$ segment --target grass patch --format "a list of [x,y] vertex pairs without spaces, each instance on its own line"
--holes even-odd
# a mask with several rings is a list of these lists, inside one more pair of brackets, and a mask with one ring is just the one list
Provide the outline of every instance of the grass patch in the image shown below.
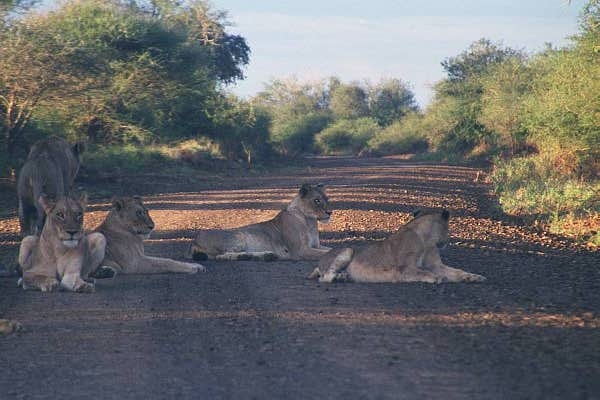
[[83,167],[88,174],[99,173],[103,174],[118,173],[137,173],[145,171],[167,171],[174,168],[183,168],[191,166],[197,167],[205,164],[209,164],[211,160],[218,158],[214,145],[207,141],[193,140],[186,141],[172,144],[139,146],[130,144],[115,146],[92,146],[83,154]]
[[506,161],[497,161],[491,177],[496,192],[499,196],[500,204],[504,213],[516,215],[530,215],[540,219],[547,224],[551,232],[572,237],[581,242],[587,242],[594,247],[600,245],[600,181],[588,182],[559,174],[540,157],[533,156],[524,158],[517,158]]

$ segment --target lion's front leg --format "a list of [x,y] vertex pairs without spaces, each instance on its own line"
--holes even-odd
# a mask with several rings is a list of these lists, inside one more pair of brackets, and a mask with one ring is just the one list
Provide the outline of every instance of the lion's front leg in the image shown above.
[[82,278],[87,278],[100,267],[105,256],[106,244],[107,243],[105,237],[102,233],[95,232],[86,236],[86,242],[87,252],[86,261],[83,263],[81,273]]
[[316,260],[322,257],[328,253],[329,253],[331,249],[329,248],[315,248],[305,247],[300,250],[297,255],[298,260],[299,259],[306,260]]
[[449,267],[442,262],[438,251],[434,250],[429,252],[425,258],[423,268],[440,277],[449,282],[482,282],[487,279],[483,276],[467,272],[461,269]]
[[319,278],[319,282],[331,283],[335,281],[342,281],[347,279],[347,276],[340,272],[348,266],[352,259],[354,252],[352,248],[344,248],[338,252],[330,263],[328,267],[324,270]]
[[82,277],[83,264],[87,261],[87,257],[83,254],[75,256],[71,255],[70,258],[59,259],[59,268],[58,273],[61,278],[60,285],[61,289],[69,291],[84,293],[92,293],[95,289],[94,283],[86,282]]
[[467,272],[463,270],[455,268],[449,267],[442,263],[433,266],[429,266],[428,269],[433,273],[444,278],[447,282],[482,282],[486,280],[484,276]]
[[203,265],[193,263],[183,262],[166,258],[153,257],[149,256],[143,256],[129,267],[123,271],[124,273],[139,274],[149,274],[172,273],[190,273],[190,274],[207,271]]

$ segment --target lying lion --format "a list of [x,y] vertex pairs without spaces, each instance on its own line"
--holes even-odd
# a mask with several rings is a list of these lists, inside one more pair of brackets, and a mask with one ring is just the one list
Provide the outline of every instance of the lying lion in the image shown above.
[[399,231],[382,241],[372,242],[361,247],[337,249],[329,253],[321,259],[317,268],[309,275],[309,279],[319,278],[319,282],[349,281],[360,282],[411,282],[418,281],[431,283],[450,282],[480,282],[486,280],[483,276],[470,273],[459,269],[448,267],[441,261],[438,246],[445,243],[448,238],[448,228],[449,212],[445,210],[441,212],[424,213],[419,211],[414,215],[414,219],[402,227]]
[[197,260],[215,259],[220,260],[254,260],[263,261],[317,259],[328,252],[331,248],[320,245],[317,221],[327,222],[332,214],[322,185],[303,184],[298,194],[287,207],[270,220],[229,230],[212,230],[200,231],[191,245],[187,256]]
[[53,136],[47,139],[36,142],[32,147],[25,163],[18,174],[17,192],[18,196],[18,210],[21,236],[32,235],[39,235],[44,224],[45,216],[44,208],[36,201],[43,193],[52,198],[58,198],[68,193],[72,186],[80,165],[80,155],[84,148],[83,144],[79,143],[73,146],[60,137]]
[[105,256],[100,269],[93,274],[96,278],[114,276],[114,273],[137,274],[166,273],[170,272],[179,273],[195,273],[199,271],[205,271],[205,267],[198,264],[177,261],[171,259],[146,256],[144,252],[143,240],[148,238],[154,227],[154,223],[140,197],[131,197],[115,198],[110,211],[103,222],[94,230],[106,238],[107,242]]
[[19,251],[18,261],[23,271],[23,276],[20,281],[24,289],[38,289],[42,291],[52,291],[60,285],[62,289],[78,292],[94,292],[94,284],[84,280],[93,271],[98,268],[104,256],[106,242],[104,236],[99,233],[85,234],[83,228],[83,217],[87,199],[85,194],[78,199],[70,196],[62,196],[55,201],[43,194],[39,199],[40,204],[46,212],[46,222],[39,237],[34,235],[27,236],[22,240]]

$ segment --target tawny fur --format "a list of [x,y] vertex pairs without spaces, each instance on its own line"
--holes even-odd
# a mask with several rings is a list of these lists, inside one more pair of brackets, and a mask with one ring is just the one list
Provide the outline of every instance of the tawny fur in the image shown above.
[[332,213],[322,185],[303,184],[298,194],[287,207],[270,220],[229,230],[212,230],[200,231],[191,245],[187,255],[197,260],[211,259],[224,260],[260,260],[264,261],[281,260],[312,260],[317,259],[327,253],[331,249],[320,244],[318,228],[318,221],[327,222]]
[[55,199],[66,195],[70,191],[80,166],[80,155],[84,148],[82,143],[71,145],[61,137],[53,136],[47,139],[38,141],[33,145],[25,162],[18,175],[17,191],[18,197],[18,208],[21,236],[32,235],[39,235],[44,224],[45,213],[42,207],[38,202],[38,198],[43,194]]
[[85,196],[79,199],[70,196],[62,197],[55,201],[41,195],[39,201],[46,213],[46,222],[39,237],[34,235],[26,236],[21,242],[18,259],[23,272],[22,285],[24,289],[35,289],[43,291],[51,291],[59,287],[65,290],[79,292],[94,292],[94,284],[84,280],[99,266],[104,256],[106,242],[103,234],[95,233],[86,235],[83,229],[83,215],[86,204]]
[[105,256],[102,262],[102,268],[109,268],[117,273],[130,274],[182,273],[194,273],[205,270],[205,267],[199,264],[178,261],[167,258],[152,257],[145,255],[143,240],[148,238],[154,227],[154,223],[140,197],[124,197],[114,199],[111,209],[103,222],[94,231],[103,234],[107,242]]
[[317,279],[321,282],[349,281],[360,282],[426,282],[430,283],[451,282],[480,282],[486,279],[482,276],[447,266],[441,261],[438,246],[448,241],[448,224],[449,214],[446,210],[442,212],[422,213],[416,214],[414,219],[386,239],[381,241],[372,242],[355,248],[344,248],[334,250],[321,259],[317,268],[309,275],[308,279]]

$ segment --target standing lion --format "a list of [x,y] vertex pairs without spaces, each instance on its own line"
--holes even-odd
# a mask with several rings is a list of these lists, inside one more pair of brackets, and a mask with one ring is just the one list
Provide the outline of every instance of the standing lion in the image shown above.
[[18,200],[18,208],[21,236],[32,235],[40,235],[45,219],[44,208],[38,203],[38,199],[43,193],[54,200],[65,195],[70,191],[80,166],[80,156],[84,148],[82,143],[71,145],[61,137],[52,136],[47,139],[37,141],[32,147],[24,164],[19,173],[17,186]]
[[441,261],[438,248],[448,240],[448,230],[449,212],[445,210],[439,212],[415,212],[413,220],[402,227],[398,231],[384,240],[372,242],[355,248],[344,248],[334,250],[320,259],[318,267],[310,274],[309,279],[318,278],[320,282],[348,281],[361,282],[426,282],[430,283],[451,282],[480,282],[486,279],[482,276],[447,266]]

